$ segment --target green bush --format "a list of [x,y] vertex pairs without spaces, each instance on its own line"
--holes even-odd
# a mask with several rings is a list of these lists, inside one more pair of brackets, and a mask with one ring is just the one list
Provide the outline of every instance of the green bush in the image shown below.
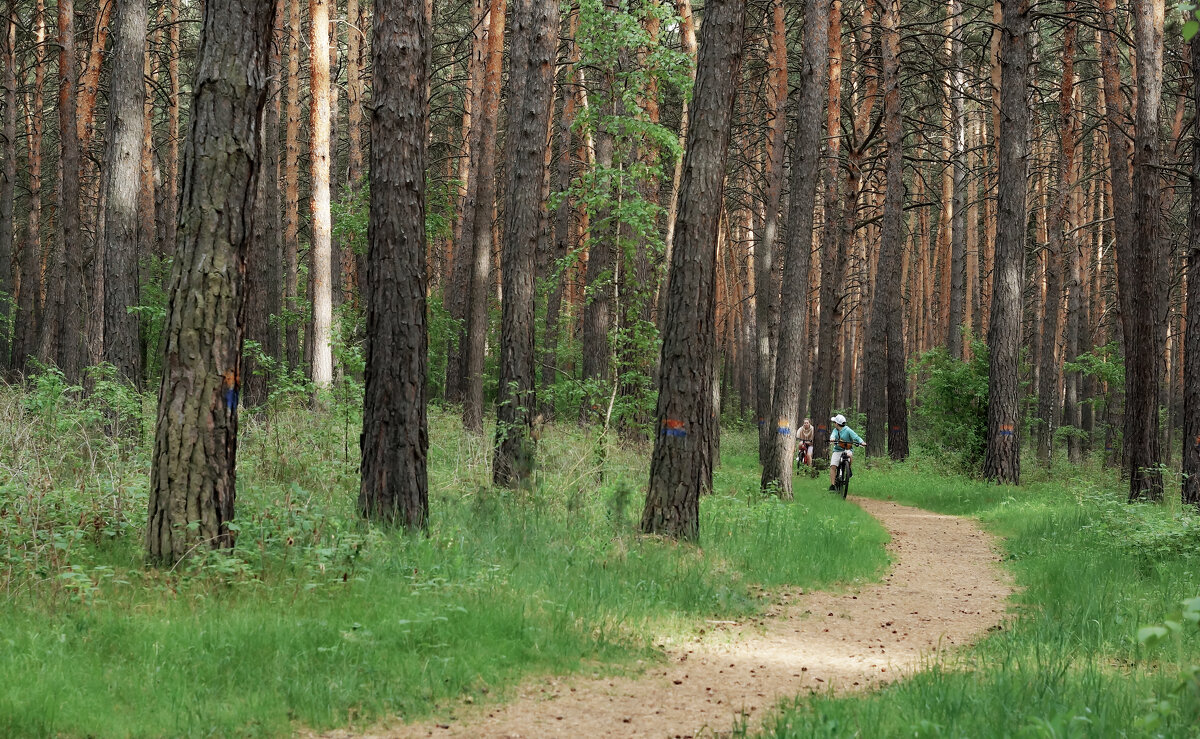
[[963,473],[973,473],[981,468],[986,449],[988,402],[988,376],[989,356],[987,347],[982,341],[972,340],[971,344],[971,358],[966,361],[951,358],[942,346],[927,352],[918,359],[914,368],[917,376],[925,379],[918,385],[914,410],[915,421],[913,430],[917,443],[950,456]]

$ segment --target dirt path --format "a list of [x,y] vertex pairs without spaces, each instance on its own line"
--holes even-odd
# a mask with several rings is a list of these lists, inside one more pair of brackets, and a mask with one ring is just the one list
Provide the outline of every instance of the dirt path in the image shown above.
[[[1011,588],[997,564],[994,541],[972,521],[875,500],[854,500],[883,524],[893,536],[889,548],[895,564],[882,582],[844,593],[786,593],[765,617],[751,622],[722,624],[698,640],[668,649],[669,662],[633,679],[550,678],[525,684],[511,703],[483,708],[463,707],[455,716],[430,723],[379,727],[371,737],[694,737],[719,735],[729,731],[743,713],[755,727],[780,699],[812,691],[865,689],[888,682],[912,670],[938,650],[973,641],[1002,619]],[[353,736],[337,731],[330,738]]]

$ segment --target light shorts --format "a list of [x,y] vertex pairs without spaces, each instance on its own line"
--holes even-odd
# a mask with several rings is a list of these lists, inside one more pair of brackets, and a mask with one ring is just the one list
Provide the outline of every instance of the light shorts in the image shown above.
[[835,467],[839,466],[841,460],[841,456],[843,453],[848,454],[851,460],[853,456],[853,450],[846,450],[836,449],[831,453],[830,467]]

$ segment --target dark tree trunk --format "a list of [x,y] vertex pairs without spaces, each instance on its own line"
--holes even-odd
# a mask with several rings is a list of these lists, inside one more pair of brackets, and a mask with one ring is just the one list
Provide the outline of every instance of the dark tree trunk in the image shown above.
[[[60,182],[57,218],[58,234],[53,265],[47,277],[47,291],[39,353],[43,361],[57,364],[71,383],[80,379],[85,354],[83,327],[83,243],[80,225],[80,146],[77,136],[60,136]],[[74,132],[77,126],[77,72],[75,60],[74,0],[58,0],[59,90],[59,131]]]
[[144,117],[145,88],[143,74],[147,19],[147,0],[126,0],[117,10],[115,41],[111,56],[111,86],[105,162],[106,174],[104,246],[104,358],[116,368],[118,377],[140,387],[142,382],[139,319],[129,308],[140,304],[138,260],[139,228],[139,176],[144,135]]
[[1002,484],[1020,484],[1020,368],[1021,320],[1025,265],[1026,202],[1029,104],[1027,99],[1030,17],[1028,0],[1002,0],[1003,19],[1000,30],[1001,90],[998,171],[998,216],[991,310],[987,343],[990,351],[989,375],[988,435],[984,471],[985,478]]
[[[281,235],[281,195],[279,185],[279,109],[282,34],[278,27],[272,33],[268,103],[264,123],[263,169],[255,196],[255,225],[247,257],[246,288],[246,338],[257,343],[265,356],[275,360],[281,359],[279,328],[270,318],[281,314],[283,274],[281,270],[283,250]],[[243,381],[246,406],[259,406],[267,400],[271,378],[267,375],[268,369],[259,365],[251,355],[243,357]],[[277,21],[283,19],[283,0],[275,0]]]
[[650,481],[640,528],[642,532],[693,540],[699,538],[699,496],[712,489],[712,441],[716,419],[712,401],[715,341],[715,281],[717,242],[724,195],[724,179],[737,84],[740,79],[746,5],[742,0],[709,0],[701,33],[700,53],[678,204],[678,214],[668,287],[656,415],[657,433],[651,462]]
[[772,2],[772,22],[770,74],[767,97],[767,113],[771,116],[767,144],[767,162],[764,176],[766,188],[762,232],[755,245],[754,258],[755,281],[756,369],[756,410],[759,432],[759,459],[765,463],[776,427],[770,423],[774,387],[775,341],[771,331],[778,323],[780,289],[773,257],[778,234],[786,149],[788,81],[785,14],[782,0]]
[[952,79],[951,102],[953,121],[952,181],[953,197],[951,228],[950,274],[947,337],[947,345],[950,356],[955,359],[963,359],[963,329],[966,298],[965,290],[967,219],[965,76],[963,66],[963,28],[961,0],[951,0],[949,6],[952,28],[951,48],[952,52],[952,68],[949,73]]
[[484,0],[473,0],[474,28],[468,74],[469,78],[466,105],[470,119],[465,124],[465,153],[464,190],[455,224],[454,247],[449,284],[445,286],[444,300],[447,313],[463,327],[447,352],[445,395],[446,401],[458,403],[464,401],[465,385],[463,366],[463,353],[466,336],[465,330],[473,262],[474,218],[481,167],[479,149],[484,127],[488,123],[482,109],[489,50],[489,19],[497,17],[489,14],[489,3]]
[[302,24],[300,0],[289,0],[289,12],[287,42],[288,46],[288,74],[286,116],[284,172],[284,274],[285,308],[290,314],[284,330],[287,362],[291,370],[296,371],[301,364],[300,327],[301,321],[296,314],[303,314],[303,302],[299,292],[299,195],[301,110],[300,45]]
[[475,208],[471,217],[469,237],[465,227],[460,254],[466,258],[466,244],[471,244],[472,264],[465,335],[461,343],[464,390],[463,418],[465,429],[478,433],[483,431],[483,374],[488,325],[488,308],[493,242],[493,220],[495,208],[495,144],[501,81],[501,63],[504,43],[506,0],[492,0],[488,59],[481,104],[482,128],[478,150],[479,157]]
[[549,173],[544,156],[554,99],[553,88],[559,25],[559,5],[539,0],[514,0],[510,74],[509,123],[506,135],[505,166],[505,241],[502,268],[503,291],[500,351],[500,379],[497,401],[497,428],[493,476],[495,484],[510,487],[524,483],[532,473],[535,453],[532,424],[535,407],[535,359],[534,288],[535,262],[545,204],[542,196]]
[[42,287],[42,242],[40,236],[42,186],[41,170],[42,165],[44,63],[45,59],[44,45],[45,35],[44,4],[38,0],[33,19],[33,38],[34,82],[31,97],[27,97],[27,118],[29,185],[29,202],[26,238],[20,257],[21,286],[14,323],[13,366],[19,374],[25,371],[28,358],[36,352],[41,321],[40,298]]
[[14,205],[16,170],[16,140],[17,94],[15,46],[16,42],[17,9],[15,0],[9,0],[5,7],[5,16],[0,26],[3,37],[0,49],[0,64],[4,69],[3,81],[4,92],[0,101],[3,111],[2,129],[4,162],[0,175],[0,371],[7,370],[11,365],[12,347],[9,331],[9,318],[12,314],[13,308]]
[[[842,285],[846,261],[846,249],[842,248],[842,235],[854,213],[853,204],[848,204],[846,210],[850,217],[843,217],[843,209],[838,194],[841,117],[841,79],[842,57],[840,0],[833,0],[830,13],[830,75],[827,105],[826,134],[830,138],[824,193],[825,223],[821,243],[821,279],[819,303],[820,307],[816,332],[817,354],[812,386],[811,411],[814,427],[813,460],[826,457],[833,400],[834,375],[838,372],[838,349],[836,345],[836,330],[845,293]],[[857,193],[848,193],[847,197],[855,197]]]
[[[1193,126],[1193,161],[1191,175],[1191,196],[1186,270],[1186,330],[1184,356],[1183,482],[1182,497],[1185,504],[1200,505],[1200,126]],[[1200,105],[1200,35],[1193,38],[1190,45],[1194,102]]]
[[375,0],[372,57],[374,72],[373,111],[371,121],[369,250],[364,288],[367,326],[364,417],[362,437],[362,481],[358,504],[361,515],[417,530],[426,528],[429,512],[427,469],[428,434],[426,408],[427,338],[426,315],[425,136],[428,114],[426,91],[429,33],[423,0]]
[[1126,374],[1125,437],[1131,500],[1142,498],[1160,500],[1163,494],[1163,482],[1158,467],[1160,460],[1159,412],[1160,364],[1165,346],[1167,317],[1165,254],[1160,232],[1159,111],[1162,89],[1162,77],[1164,5],[1154,0],[1134,0],[1132,7],[1137,65],[1136,119],[1133,158],[1132,209],[1133,234],[1129,244],[1117,246],[1118,265],[1119,289],[1125,340]]
[[786,254],[780,305],[790,309],[781,312],[778,356],[773,393],[772,414],[767,420],[772,439],[763,467],[761,483],[764,490],[777,486],[785,500],[792,496],[792,462],[795,445],[794,429],[799,425],[796,418],[802,393],[802,365],[807,362],[807,325],[812,236],[817,183],[823,134],[821,108],[825,97],[828,77],[829,25],[829,0],[806,0],[804,22],[804,61],[797,107],[798,122],[794,140]]
[[[881,246],[874,293],[875,305],[880,307],[884,318],[887,350],[886,375],[887,399],[887,442],[889,455],[897,461],[908,457],[907,394],[906,353],[903,334],[902,265],[904,241],[903,220],[905,189],[903,174],[903,124],[900,93],[900,0],[890,0],[883,20],[884,34],[882,41],[882,72],[884,92],[884,122],[886,137],[886,176],[887,184],[881,228]],[[958,274],[958,309],[961,323],[962,297],[961,253]],[[956,201],[963,193],[963,187],[955,191]],[[952,283],[951,315],[955,311]],[[956,234],[953,241],[958,242],[966,234]],[[955,202],[956,218],[960,204]],[[953,247],[962,252],[962,244]]]
[[[1047,466],[1052,455],[1054,422],[1058,417],[1058,380],[1063,367],[1056,354],[1064,285],[1064,269],[1067,277],[1073,276],[1069,266],[1076,264],[1075,251],[1067,236],[1074,170],[1075,136],[1073,104],[1074,86],[1074,62],[1076,25],[1072,16],[1074,9],[1073,0],[1066,0],[1065,12],[1069,19],[1063,33],[1063,73],[1059,93],[1059,128],[1061,142],[1056,199],[1048,218],[1049,236],[1047,247],[1047,282],[1042,341],[1041,381],[1038,403],[1038,459]],[[1071,329],[1068,325],[1065,354],[1072,354]],[[1071,289],[1074,299],[1078,303],[1077,287],[1072,282]],[[1072,320],[1068,307],[1067,324]],[[1062,359],[1075,360],[1073,355]]]
[[236,533],[229,526],[234,514],[239,393],[244,322],[244,279],[246,255],[254,226],[252,207],[261,165],[262,137],[259,126],[266,101],[269,53],[275,3],[234,0],[205,0],[185,159],[178,227],[179,237],[172,274],[164,338],[165,352],[152,471],[146,543],[150,560],[173,563],[199,548],[232,547]]

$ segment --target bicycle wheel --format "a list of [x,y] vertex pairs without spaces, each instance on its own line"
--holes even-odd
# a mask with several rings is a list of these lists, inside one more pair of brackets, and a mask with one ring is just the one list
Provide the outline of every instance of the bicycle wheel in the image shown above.
[[837,493],[838,491],[844,499],[848,497],[848,488],[850,476],[850,465],[844,462],[839,466],[838,475]]

